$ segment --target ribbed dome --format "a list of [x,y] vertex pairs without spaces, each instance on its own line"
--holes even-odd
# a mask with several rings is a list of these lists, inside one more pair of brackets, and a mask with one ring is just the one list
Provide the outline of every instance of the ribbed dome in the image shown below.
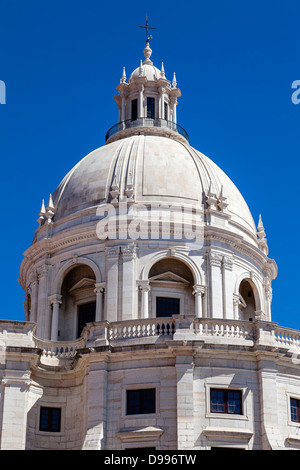
[[117,186],[120,200],[126,199],[126,188],[131,184],[134,188],[134,201],[143,203],[155,202],[196,206],[202,204],[206,207],[207,196],[212,187],[217,195],[222,191],[228,205],[227,211],[232,221],[232,230],[239,233],[241,229],[253,240],[257,237],[257,231],[250,211],[244,199],[234,184],[220,168],[207,157],[187,144],[166,137],[146,135],[136,135],[110,143],[97,149],[81,160],[65,177],[55,192],[53,198],[56,209],[55,223],[66,216],[78,214],[79,217],[82,210],[95,207],[95,211],[100,203],[111,202],[112,198],[111,193],[112,186]]
[[[153,81],[157,80],[161,78],[161,73],[159,69],[153,65],[149,64],[145,64],[142,66],[143,72],[143,77],[147,77],[147,80]],[[140,76],[140,67],[137,67],[132,73],[128,81],[129,84],[136,78]]]

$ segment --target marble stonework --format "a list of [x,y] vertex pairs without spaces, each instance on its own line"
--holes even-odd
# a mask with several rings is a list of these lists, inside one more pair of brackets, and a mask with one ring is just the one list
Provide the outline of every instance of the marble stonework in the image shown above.
[[[190,145],[186,134],[177,127],[177,101],[181,95],[175,76],[169,82],[163,66],[154,67],[150,45],[146,44],[143,59],[127,80],[124,68],[117,90],[118,124],[109,134],[105,145],[88,154],[66,175],[46,204],[42,203],[33,243],[24,254],[19,280],[25,292],[25,322],[0,321],[1,399],[1,449],[119,449],[154,447],[158,450],[208,450],[215,447],[230,447],[246,449],[276,449],[299,448],[298,423],[291,420],[290,399],[300,400],[300,332],[279,327],[271,317],[272,282],[277,276],[277,265],[268,255],[268,245],[261,216],[256,227],[247,204],[236,186],[214,162]],[[217,413],[211,407],[210,389],[239,392],[242,398],[240,413]],[[128,390],[150,389],[155,390],[155,408],[152,412],[128,414],[126,403]],[[41,407],[60,409],[60,431],[40,429]],[[161,299],[174,300],[170,316],[158,316]],[[154,98],[154,119],[149,118],[148,97]],[[106,238],[99,238],[99,228],[102,224],[109,230]]]

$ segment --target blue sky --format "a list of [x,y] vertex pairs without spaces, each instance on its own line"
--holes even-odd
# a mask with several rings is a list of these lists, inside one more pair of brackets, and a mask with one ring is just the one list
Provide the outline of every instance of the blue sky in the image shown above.
[[124,65],[128,76],[143,56],[145,33],[139,28],[148,14],[150,24],[156,26],[151,43],[153,61],[159,68],[163,60],[167,78],[172,78],[174,70],[182,93],[178,107],[178,121],[189,133],[191,145],[211,158],[227,173],[245,197],[256,223],[261,212],[267,235],[271,258],[276,260],[279,270],[278,278],[273,282],[272,320],[283,326],[300,329],[300,307],[297,300],[300,257],[298,245],[300,226],[298,213],[299,163],[300,143],[299,134],[300,106],[292,103],[292,82],[300,79],[299,45],[300,41],[300,0],[200,1],[145,2],[131,1],[102,2],[94,0],[0,0],[1,27],[0,32],[1,53],[0,78],[6,85],[6,105],[0,105],[0,145],[1,257],[0,284],[2,288],[0,319],[23,320],[23,292],[17,281],[24,250],[31,244],[42,199],[47,199],[67,172],[85,155],[104,144],[105,133],[118,119],[117,108],[113,99]]

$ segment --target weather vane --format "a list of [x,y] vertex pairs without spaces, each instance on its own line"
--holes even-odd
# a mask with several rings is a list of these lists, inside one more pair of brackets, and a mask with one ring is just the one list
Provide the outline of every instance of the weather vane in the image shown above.
[[148,43],[151,38],[152,40],[152,36],[149,36],[149,29],[157,29],[154,27],[149,26],[148,22],[148,18],[146,15],[146,26],[138,26],[145,29],[146,29],[146,43]]

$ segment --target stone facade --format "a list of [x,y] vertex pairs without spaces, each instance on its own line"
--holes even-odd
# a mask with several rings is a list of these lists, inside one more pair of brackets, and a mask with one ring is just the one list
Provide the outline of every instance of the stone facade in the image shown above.
[[148,43],[144,49],[145,59],[127,81],[124,69],[116,98],[120,122],[107,133],[106,145],[89,154],[68,173],[46,205],[42,203],[33,243],[25,253],[21,267],[20,282],[26,294],[24,322],[0,321],[1,385],[1,449],[85,449],[120,450],[138,448],[154,448],[158,450],[206,450],[219,447],[249,449],[299,449],[300,393],[300,332],[280,327],[271,320],[272,281],[277,275],[276,262],[268,257],[268,246],[261,217],[257,229],[247,204],[234,184],[211,160],[189,145],[187,133],[177,124],[177,100],[181,95],[174,75],[172,83],[166,79],[164,68],[155,68],[151,60],[151,50]]

